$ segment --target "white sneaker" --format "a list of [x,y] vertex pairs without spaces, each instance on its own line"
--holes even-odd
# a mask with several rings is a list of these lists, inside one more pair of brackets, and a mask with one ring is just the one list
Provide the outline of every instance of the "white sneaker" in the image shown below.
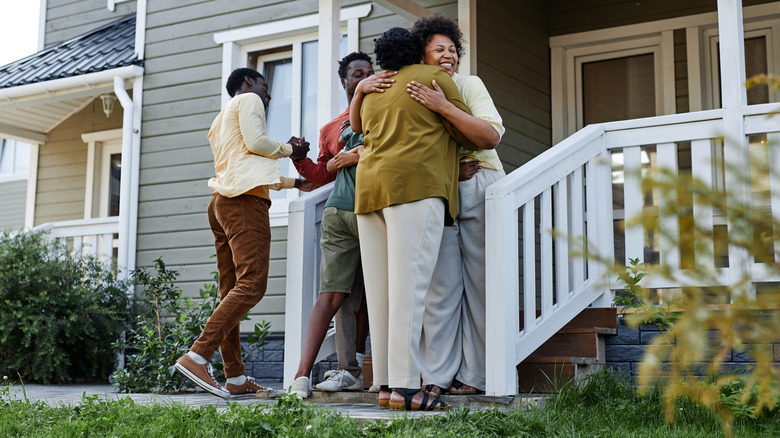
[[326,380],[328,379],[334,374],[340,370],[328,370],[324,373],[324,377]]
[[302,399],[306,399],[311,393],[310,386],[311,388],[309,377],[303,376],[294,380],[294,381],[288,389],[287,393],[291,393]]
[[324,391],[332,392],[344,390],[345,391],[358,391],[363,389],[363,385],[362,374],[356,378],[347,370],[339,370],[331,375],[328,379],[316,385],[317,389]]
[[376,384],[373,384],[368,390],[369,393],[379,393],[381,388],[380,389],[380,385]]

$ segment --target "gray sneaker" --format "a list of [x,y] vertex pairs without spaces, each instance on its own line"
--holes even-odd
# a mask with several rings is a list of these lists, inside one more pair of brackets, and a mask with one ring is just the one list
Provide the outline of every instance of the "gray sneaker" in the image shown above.
[[356,378],[347,370],[339,370],[330,375],[328,379],[316,385],[315,387],[320,390],[329,392],[342,391],[359,391],[363,389],[363,380],[361,375]]

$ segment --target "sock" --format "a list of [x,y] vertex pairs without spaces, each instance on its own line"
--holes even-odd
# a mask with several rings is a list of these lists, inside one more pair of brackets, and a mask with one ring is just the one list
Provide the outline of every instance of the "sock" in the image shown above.
[[363,364],[364,354],[362,353],[356,353],[357,363],[358,361],[358,366],[362,368]]
[[241,385],[245,383],[247,379],[245,375],[244,375],[239,376],[226,378],[228,384],[229,383],[233,385]]
[[208,362],[205,358],[194,352],[190,351],[186,354],[198,364],[205,364]]

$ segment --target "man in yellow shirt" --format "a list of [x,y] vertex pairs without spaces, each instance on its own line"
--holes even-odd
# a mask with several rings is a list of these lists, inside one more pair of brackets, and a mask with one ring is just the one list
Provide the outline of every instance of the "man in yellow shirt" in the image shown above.
[[[208,137],[214,156],[216,176],[209,180],[208,185],[214,191],[208,209],[208,219],[214,236],[219,276],[220,304],[209,319],[202,332],[189,351],[174,365],[179,372],[210,393],[225,398],[235,395],[252,393],[265,389],[255,383],[253,378],[246,376],[241,356],[240,335],[240,320],[260,301],[266,290],[269,264],[271,235],[268,210],[270,206],[269,185],[280,183],[278,158],[307,154],[308,142],[293,136],[286,144],[270,139],[267,134],[265,115],[271,97],[263,75],[252,69],[242,68],[233,71],[227,80],[226,89],[232,98],[212,123]],[[213,376],[210,360],[217,348],[220,348],[227,382],[223,388]]]

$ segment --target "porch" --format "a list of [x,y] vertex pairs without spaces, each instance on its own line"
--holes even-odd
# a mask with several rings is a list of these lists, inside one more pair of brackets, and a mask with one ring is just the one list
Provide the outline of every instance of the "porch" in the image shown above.
[[[486,193],[487,238],[485,267],[487,274],[487,395],[517,395],[517,366],[584,309],[611,307],[615,289],[623,287],[604,275],[608,272],[598,259],[637,259],[667,267],[677,278],[668,282],[653,277],[647,286],[656,289],[673,289],[697,281],[687,267],[678,243],[687,231],[681,230],[676,217],[660,215],[658,207],[671,200],[659,194],[648,209],[642,187],[642,169],[664,170],[674,175],[686,171],[714,189],[734,194],[740,199],[751,200],[751,181],[742,177],[755,172],[755,157],[751,163],[751,149],[761,149],[768,170],[761,176],[766,203],[754,206],[780,217],[780,153],[780,121],[770,115],[777,111],[777,104],[748,105],[745,83],[744,27],[741,1],[719,0],[718,5],[720,108],[716,109],[587,125],[491,186]],[[285,386],[292,381],[318,284],[319,224],[330,187],[324,187],[290,203],[287,278],[285,345]],[[751,286],[734,293],[755,294],[757,285],[780,281],[780,277],[766,267],[774,262],[780,243],[775,242],[771,261],[750,257],[745,250],[730,246],[723,251],[723,261],[710,260],[717,272],[717,279],[698,286],[725,287],[747,276]],[[703,229],[732,231],[736,218],[694,202],[692,216]],[[630,223],[630,219],[654,214],[667,235],[649,237],[643,225]],[[570,255],[569,237],[580,238],[587,236],[589,256],[581,257]],[[553,114],[553,126],[567,120],[565,115]],[[334,351],[325,343],[319,355],[323,358]],[[712,251],[695,254],[700,263],[704,257],[712,257]],[[681,156],[690,153],[690,165],[681,165]],[[574,118],[568,126],[576,126]]]

